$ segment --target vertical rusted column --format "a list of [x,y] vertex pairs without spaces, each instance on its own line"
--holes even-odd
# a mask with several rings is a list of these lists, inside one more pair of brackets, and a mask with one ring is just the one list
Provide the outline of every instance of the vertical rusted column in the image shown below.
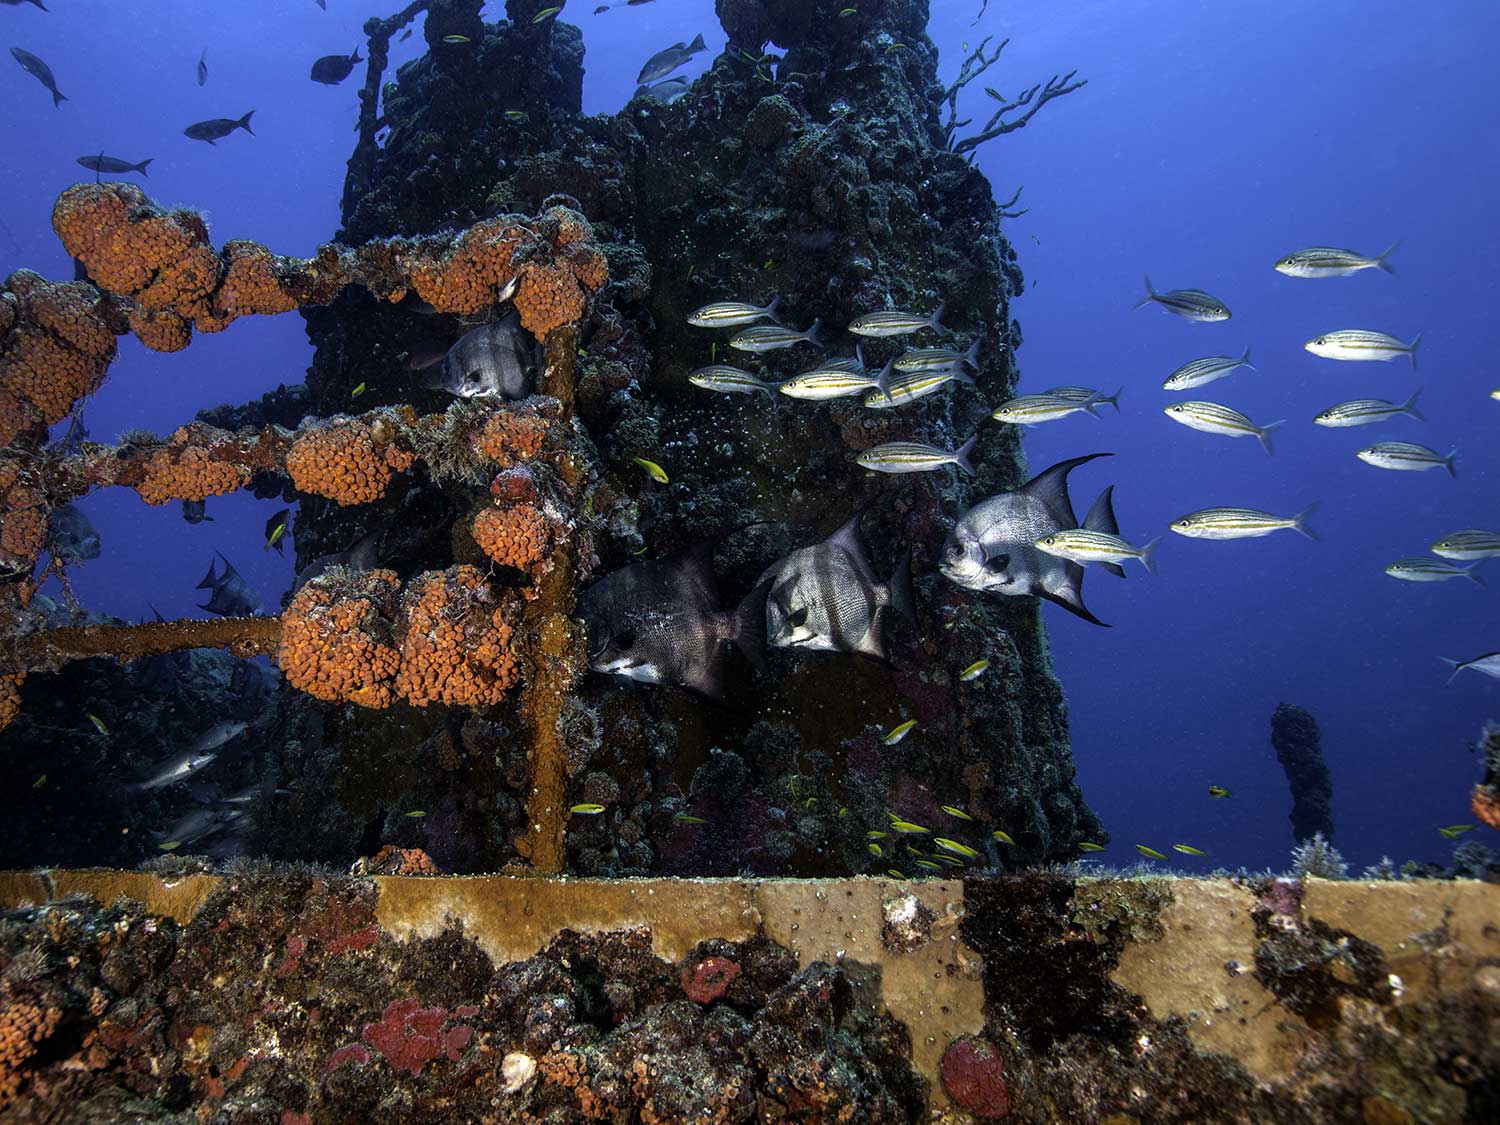
[[[531,786],[527,805],[528,829],[516,842],[517,849],[538,873],[559,874],[566,868],[566,748],[558,725],[564,702],[584,668],[586,655],[582,630],[573,617],[577,591],[577,530],[555,542],[549,570],[542,577],[537,596],[527,604],[525,618],[527,649],[532,659],[521,701],[530,737]],[[572,428],[578,344],[577,326],[564,326],[549,332],[545,344],[544,369],[538,381],[538,392],[556,398],[563,406],[558,426]],[[576,512],[586,478],[586,465],[565,446],[551,459],[570,512]]]

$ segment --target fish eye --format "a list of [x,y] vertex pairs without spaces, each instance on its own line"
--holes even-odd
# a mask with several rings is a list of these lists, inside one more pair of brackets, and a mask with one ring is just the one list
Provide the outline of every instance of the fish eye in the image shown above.
[[611,638],[612,642],[620,649],[627,649],[631,648],[635,645],[637,637],[634,630],[629,630],[618,634]]
[[809,613],[808,608],[805,606],[788,614],[787,622],[794,627],[801,627],[806,623]]
[[1320,337],[1314,340],[1315,345],[1323,346],[1326,342],[1326,338]]
[[1002,554],[990,558],[985,561],[984,568],[988,572],[997,574],[1005,571],[1008,567],[1010,556],[1009,554]]

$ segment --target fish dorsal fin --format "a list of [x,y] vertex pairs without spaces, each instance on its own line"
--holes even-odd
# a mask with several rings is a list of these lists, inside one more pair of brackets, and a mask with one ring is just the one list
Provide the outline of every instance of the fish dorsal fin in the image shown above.
[[220,580],[215,572],[216,568],[216,564],[215,560],[211,559],[208,571],[204,579],[198,583],[195,589],[213,589]]
[[872,622],[868,630],[855,648],[855,652],[868,656],[883,663],[889,663],[878,615]]
[[846,551],[860,563],[867,572],[871,569],[860,532],[860,524],[869,507],[869,503],[863,503],[826,540],[829,545],[838,547]]
[[1083,566],[1070,562],[1066,566],[1066,582],[1055,592],[1038,590],[1038,595],[1064,607],[1077,616],[1093,624],[1103,627],[1110,627],[1092,614],[1082,600],[1081,588],[1084,572]]
[[225,570],[218,576],[216,588],[227,584],[241,577],[227,558],[218,551],[219,557],[223,562]]
[[[1113,485],[1109,485],[1100,494],[1086,516],[1081,526],[1085,529],[1115,535],[1119,535],[1119,527],[1112,505]],[[1120,578],[1126,577],[1126,573],[1122,565],[1115,563],[1100,563],[1104,569]]]
[[700,588],[706,591],[712,600],[717,595],[717,577],[713,567],[713,554],[721,537],[715,536],[677,552],[661,560],[663,564],[675,568]]
[[1056,463],[1024,484],[1018,491],[1041,501],[1063,522],[1063,529],[1071,529],[1078,526],[1067,490],[1067,478],[1070,471],[1078,466],[1103,456],[1112,456],[1112,453],[1096,453]]

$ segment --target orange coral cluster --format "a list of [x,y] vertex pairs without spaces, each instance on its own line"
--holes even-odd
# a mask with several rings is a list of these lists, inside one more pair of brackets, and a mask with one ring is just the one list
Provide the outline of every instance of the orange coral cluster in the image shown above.
[[532,237],[529,229],[504,217],[480,222],[463,234],[439,259],[417,261],[411,271],[411,283],[419,296],[440,311],[463,314],[478,313],[497,304],[501,289],[513,278],[512,258],[518,246]]
[[46,518],[42,495],[38,490],[20,479],[21,461],[9,460],[0,465],[0,565],[13,570],[29,571],[45,545],[46,533]]
[[25,679],[24,673],[0,674],[0,730],[5,729],[18,713],[21,703],[21,688]]
[[487,556],[497,563],[524,571],[536,579],[536,571],[547,556],[551,538],[550,522],[539,508],[531,504],[519,504],[507,507],[487,507],[474,518],[472,532],[474,540]]
[[371,708],[385,708],[394,701],[392,682],[399,668],[400,654],[392,643],[400,582],[392,571],[380,569],[353,575],[337,569],[311,579],[298,591],[282,615],[282,636],[276,659],[291,686],[323,700],[351,702]]
[[9,445],[18,435],[61,420],[69,414],[75,400],[96,390],[115,354],[115,331],[101,307],[97,289],[83,282],[51,282],[28,270],[19,270],[5,280],[6,292],[0,300],[0,445]]
[[175,500],[199,501],[238,490],[250,479],[251,471],[242,464],[217,456],[213,445],[205,442],[205,435],[222,433],[208,428],[189,425],[180,428],[171,435],[166,446],[153,452],[145,464],[143,478],[134,486],[142,500],[151,505],[162,505]]
[[395,471],[409,470],[415,459],[412,452],[392,442],[377,442],[374,424],[362,419],[338,419],[327,425],[304,432],[293,444],[286,457],[286,467],[297,490],[331,499],[343,506],[370,502],[383,497]]
[[508,468],[518,463],[533,460],[540,454],[547,436],[549,421],[538,413],[519,410],[500,410],[491,414],[485,421],[474,443],[475,449],[484,456],[496,462],[503,468]]
[[460,706],[486,706],[498,703],[519,678],[519,662],[512,646],[514,631],[511,620],[515,603],[498,600],[482,573],[472,566],[460,565],[441,572],[426,572],[408,584],[402,603],[406,620],[401,652],[402,664],[396,683],[398,693],[417,707],[436,702]]
[[1474,814],[1483,823],[1492,828],[1500,829],[1500,787],[1476,783],[1472,792],[1471,803]]
[[0,993],[0,1108],[4,1108],[19,1092],[23,1083],[25,1066],[40,1044],[51,1036],[61,1017],[61,1010],[44,1007],[14,997],[8,985]]

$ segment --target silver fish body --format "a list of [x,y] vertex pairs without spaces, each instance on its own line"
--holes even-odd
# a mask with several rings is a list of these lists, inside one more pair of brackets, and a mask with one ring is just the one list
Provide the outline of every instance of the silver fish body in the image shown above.
[[1181,318],[1198,323],[1212,323],[1230,319],[1232,313],[1225,304],[1204,291],[1195,289],[1184,289],[1159,292],[1154,289],[1148,275],[1145,279],[1146,296],[1136,303],[1137,308],[1153,302]]
[[909,334],[926,327],[941,332],[944,327],[940,321],[946,305],[942,302],[930,317],[900,310],[879,310],[856,317],[848,326],[848,330],[857,335],[872,337],[889,337]]
[[1467,661],[1460,661],[1447,658],[1440,658],[1453,669],[1448,680],[1449,684],[1462,670],[1471,669],[1493,678],[1500,680],[1500,651],[1479,656]]
[[72,502],[50,509],[47,514],[46,547],[55,559],[63,563],[70,563],[97,559],[102,551],[99,534],[85,513]]
[[1173,532],[1191,538],[1226,540],[1262,537],[1279,530],[1294,530],[1311,539],[1319,538],[1306,522],[1320,505],[1316,501],[1292,517],[1283,517],[1255,509],[1231,507],[1219,507],[1200,510],[1179,518],[1169,526]]
[[1366,256],[1347,249],[1319,246],[1302,249],[1287,255],[1276,262],[1274,269],[1286,276],[1301,278],[1316,278],[1348,276],[1369,269],[1378,269],[1390,274],[1395,272],[1387,259],[1400,246],[1397,242],[1375,257]]
[[1078,528],[1058,531],[1039,539],[1035,545],[1041,552],[1084,565],[1095,563],[1121,564],[1130,559],[1139,560],[1149,573],[1155,573],[1154,552],[1160,541],[1160,537],[1153,539],[1141,547],[1135,547],[1118,535],[1100,531]]
[[151,775],[133,787],[140,791],[151,791],[188,778],[200,772],[214,762],[219,755],[216,751],[189,750],[176,755],[160,765]]
[[[1016,490],[985,499],[961,515],[946,540],[939,568],[944,576],[963,588],[1010,597],[1037,596],[1053,601],[1093,624],[1104,625],[1088,609],[1081,598],[1084,569],[1079,563],[1037,550],[1037,542],[1054,533],[1079,527],[1067,490],[1068,473],[1082,464],[1111,454],[1098,453],[1056,463]],[[1112,485],[1103,490],[1081,525],[1087,529],[1117,535],[1119,530],[1112,507]],[[1119,564],[1107,563],[1103,567],[1118,576],[1125,574]]]
[[982,341],[976,339],[966,351],[960,352],[953,348],[935,347],[909,349],[895,360],[895,369],[901,372],[916,372],[947,369],[965,365],[978,370],[978,353]]
[[791,346],[805,342],[821,348],[822,342],[820,337],[821,321],[816,319],[806,331],[799,331],[780,325],[752,325],[730,338],[729,347],[758,354]]
[[878,409],[902,406],[936,392],[949,383],[956,382],[975,387],[975,382],[972,376],[956,368],[947,368],[911,372],[893,377],[887,389],[889,394],[874,389],[865,395],[864,406]]
[[702,35],[698,34],[690,44],[679,42],[652,55],[643,66],[637,77],[637,85],[646,85],[665,77],[689,61],[697,53],[708,50]]
[[860,453],[855,461],[865,469],[884,473],[897,474],[933,471],[952,464],[969,476],[975,473],[969,457],[978,435],[969,438],[957,451],[925,443],[905,441],[882,443]]
[[1103,399],[1099,396],[1082,401],[1050,394],[1030,394],[1015,397],[1003,403],[992,412],[991,417],[999,421],[1019,425],[1033,425],[1062,418],[1074,413],[1083,412],[1098,419],[1096,404]]
[[1417,366],[1417,348],[1421,337],[1420,333],[1408,343],[1386,333],[1364,329],[1342,329],[1324,333],[1307,341],[1304,345],[1304,349],[1322,358],[1343,361],[1389,361],[1400,356],[1406,356],[1415,370]]
[[780,299],[777,295],[764,307],[741,301],[718,301],[696,308],[688,317],[688,324],[706,328],[747,326],[763,319],[780,324],[778,314]]
[[1363,462],[1382,469],[1401,471],[1422,471],[1441,467],[1446,469],[1451,476],[1457,477],[1456,463],[1457,449],[1444,456],[1429,448],[1415,443],[1403,442],[1380,442],[1357,452],[1358,458]]
[[795,398],[813,401],[823,401],[856,395],[868,391],[874,395],[885,396],[892,382],[893,366],[889,361],[879,373],[872,373],[867,370],[848,370],[841,366],[815,368],[787,379],[777,386],[780,393]]
[[1421,393],[1419,388],[1404,403],[1396,404],[1377,399],[1362,399],[1352,400],[1334,405],[1321,412],[1313,420],[1317,425],[1333,428],[1346,428],[1383,422],[1404,414],[1418,420],[1424,420],[1422,415],[1416,408],[1416,402]]
[[1444,536],[1433,544],[1431,549],[1434,554],[1444,558],[1462,561],[1478,560],[1500,556],[1500,532],[1472,529],[1466,529]]
[[1268,454],[1274,453],[1269,433],[1286,422],[1282,419],[1259,426],[1240,412],[1220,404],[1204,401],[1186,401],[1168,405],[1163,412],[1171,419],[1198,431],[1232,437],[1256,436]]
[[1107,404],[1114,407],[1116,413],[1120,413],[1119,398],[1123,391],[1123,386],[1111,395],[1105,395],[1101,392],[1090,388],[1066,385],[1048,389],[1044,394],[1080,403],[1089,402],[1096,406]]
[[882,660],[887,658],[881,622],[885,611],[893,610],[915,622],[909,570],[910,550],[902,554],[891,577],[883,583],[875,574],[859,532],[860,511],[823,542],[797,550],[772,565],[761,577],[768,586],[765,609],[767,637],[772,646],[863,654]]
[[1205,357],[1188,362],[1177,369],[1162,383],[1163,389],[1170,391],[1186,390],[1205,385],[1222,378],[1242,367],[1252,370],[1256,370],[1249,360],[1248,346],[1240,357],[1218,356]]
[[1460,566],[1446,560],[1424,556],[1408,556],[1397,560],[1386,567],[1384,572],[1389,576],[1406,581],[1422,583],[1440,582],[1460,578],[1468,579],[1483,586],[1483,580],[1471,570],[1477,563]]
[[724,393],[748,394],[763,393],[773,397],[778,385],[762,380],[752,373],[727,365],[714,364],[699,369],[689,374],[689,382],[703,389]]
[[449,348],[440,367],[427,375],[422,384],[429,389],[441,389],[461,398],[497,397],[512,400],[524,399],[530,392],[532,381],[541,361],[540,347],[520,324],[518,313],[513,310],[499,320],[472,329]]

